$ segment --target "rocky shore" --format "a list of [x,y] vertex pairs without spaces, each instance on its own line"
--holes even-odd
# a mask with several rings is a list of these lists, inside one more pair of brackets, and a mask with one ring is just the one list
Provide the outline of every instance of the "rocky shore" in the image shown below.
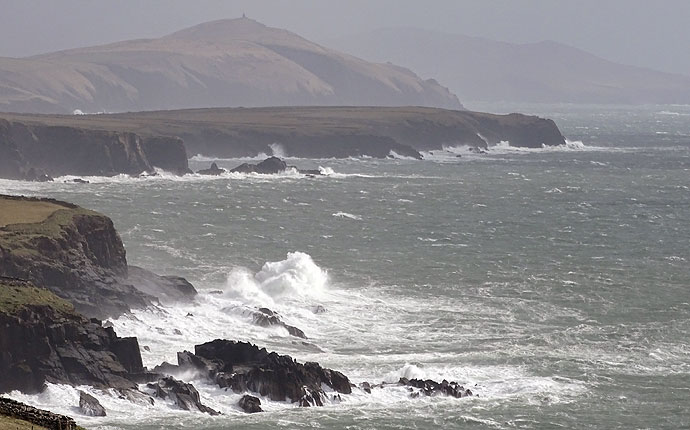
[[219,158],[252,157],[262,154],[276,154],[276,148],[284,155],[305,158],[389,157],[393,154],[406,157],[422,159],[421,151],[439,150],[445,147],[463,145],[484,149],[503,141],[519,147],[539,147],[565,144],[565,140],[553,120],[520,114],[498,115],[467,111],[417,107],[275,107],[271,108],[218,108],[91,115],[43,115],[0,113],[0,178],[46,180],[58,175],[104,175],[152,173],[157,168],[179,174],[189,173],[187,157],[196,154]]
[[12,419],[19,420],[14,422],[0,422],[5,429],[13,430],[23,424],[27,430],[32,429],[36,426],[51,430],[75,430],[80,429],[72,418],[36,408],[30,406],[4,397],[0,397],[0,419],[3,417],[8,417]]
[[[357,390],[362,393],[397,386],[407,387],[411,397],[440,395],[460,398],[473,395],[458,383],[401,379],[397,384],[353,384],[345,374],[313,362],[300,362],[290,356],[277,354],[246,341],[219,339],[195,345],[194,352],[178,352],[176,364],[163,363],[150,370],[143,366],[139,343],[135,337],[119,337],[111,326],[106,326],[96,316],[118,316],[134,307],[148,306],[161,300],[165,302],[193,300],[197,290],[183,278],[160,276],[141,268],[127,266],[123,245],[110,219],[103,215],[57,200],[0,195],[0,393],[18,391],[29,394],[42,392],[47,383],[94,387],[136,402],[152,404],[158,401],[170,402],[178,409],[215,415],[220,413],[204,404],[196,387],[182,379],[191,374],[201,375],[205,382],[242,395],[235,407],[249,413],[262,412],[261,400],[288,402],[300,407],[323,406]],[[4,399],[0,404],[0,415],[23,419],[47,428],[75,428],[72,419],[36,410]],[[266,307],[251,311],[255,324],[265,327],[275,325],[284,326],[292,337],[307,338],[302,331],[284,323],[276,313]],[[76,408],[85,416],[106,416],[108,412],[95,397],[82,391]]]

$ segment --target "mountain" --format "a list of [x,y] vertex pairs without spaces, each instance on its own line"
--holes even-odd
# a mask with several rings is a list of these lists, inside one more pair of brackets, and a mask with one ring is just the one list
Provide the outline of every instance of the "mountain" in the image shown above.
[[603,59],[581,50],[551,41],[527,44],[507,43],[481,38],[409,28],[396,28],[379,30],[328,42],[332,46],[374,61],[391,61],[413,69],[422,76],[432,76],[447,85],[463,101],[486,101],[644,104],[648,103],[690,103],[690,77],[619,64]]
[[269,27],[247,18],[208,22],[156,39],[131,40],[106,45],[75,49],[26,58],[0,58],[0,111],[51,113],[71,113],[77,109],[86,112],[107,112],[225,106],[337,105],[414,105],[461,109],[461,105],[456,96],[433,80],[423,80],[407,69],[389,64],[376,64],[320,46],[288,31]]

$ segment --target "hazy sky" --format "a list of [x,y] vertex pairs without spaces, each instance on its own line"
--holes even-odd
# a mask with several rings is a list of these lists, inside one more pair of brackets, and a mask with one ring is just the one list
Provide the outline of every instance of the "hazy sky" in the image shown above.
[[239,17],[244,11],[248,16],[271,26],[289,29],[317,42],[384,27],[406,26],[518,42],[534,42],[548,39],[568,44],[618,62],[648,67],[690,75],[690,0],[356,0],[109,0],[0,0],[0,56],[23,56],[80,46],[85,46],[133,38],[157,37],[201,22],[217,19]]

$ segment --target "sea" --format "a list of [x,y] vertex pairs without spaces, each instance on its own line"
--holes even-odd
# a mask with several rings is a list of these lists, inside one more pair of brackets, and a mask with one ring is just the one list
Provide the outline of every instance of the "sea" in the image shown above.
[[[194,374],[177,375],[198,388],[203,403],[223,413],[217,416],[179,410],[169,401],[157,399],[154,405],[120,399],[116,393],[81,387],[98,398],[108,411],[106,418],[79,415],[77,388],[52,384],[40,395],[9,394],[17,400],[71,416],[88,429],[438,429],[690,429],[690,106],[485,105],[475,104],[471,108],[496,112],[525,112],[553,118],[568,140],[565,146],[534,149],[513,148],[505,141],[481,155],[459,146],[425,153],[425,159],[287,159],[301,168],[320,168],[324,175],[310,178],[291,171],[281,175],[227,174],[217,177],[160,175],[148,177],[84,177],[90,184],[64,183],[73,177],[58,178],[52,184],[0,180],[0,192],[54,197],[110,215],[126,247],[128,262],[160,273],[186,276],[200,292],[192,303],[150,307],[110,320],[119,336],[138,336],[145,366],[176,361],[176,353],[217,338],[247,341],[302,361],[314,361],[347,374],[353,382],[396,383],[401,377],[456,381],[473,391],[473,398],[411,397],[407,389],[393,385],[366,393],[358,389],[320,407],[303,408],[262,398],[263,413],[247,415],[236,406],[241,395],[220,389]],[[287,323],[304,330],[308,340],[291,337],[284,328],[254,326],[251,312],[259,307],[270,307]],[[213,158],[200,153],[189,161],[194,170],[208,167]],[[248,159],[220,159],[218,164],[229,169]]]

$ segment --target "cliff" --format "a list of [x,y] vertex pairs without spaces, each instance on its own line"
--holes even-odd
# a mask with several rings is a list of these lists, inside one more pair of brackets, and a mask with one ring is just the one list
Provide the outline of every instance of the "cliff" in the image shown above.
[[[88,316],[101,318],[120,315],[132,308],[140,308],[156,301],[159,294],[174,293],[176,289],[183,288],[184,293],[176,294],[177,298],[190,298],[197,292],[181,278],[163,278],[137,267],[135,278],[130,279],[124,246],[110,219],[104,215],[56,200],[6,196],[0,195],[0,270],[0,275],[29,280],[50,290],[60,297],[72,302],[78,311]],[[142,277],[142,270],[148,277],[143,292],[135,287]]]
[[128,131],[90,129],[65,125],[48,125],[41,123],[38,117],[23,122],[10,121],[0,118],[0,172],[3,177],[17,179],[35,179],[41,175],[57,176],[69,174],[74,175],[93,175],[138,174],[145,172],[153,172],[155,167],[182,174],[188,171],[186,152],[182,141],[177,137],[143,136]]
[[[566,142],[553,120],[519,114],[499,115],[485,113],[418,107],[275,107],[271,108],[223,108],[141,112],[120,114],[65,116],[52,115],[0,114],[0,120],[15,124],[39,124],[46,130],[79,129],[86,133],[114,130],[123,135],[160,136],[146,140],[145,151],[148,160],[153,158],[161,168],[178,166],[177,172],[186,168],[186,162],[180,159],[184,150],[176,145],[166,145],[168,138],[183,139],[187,153],[219,157],[241,157],[272,153],[276,143],[286,155],[307,158],[343,158],[354,156],[387,157],[393,152],[405,156],[421,158],[419,151],[441,149],[445,146],[467,145],[485,148],[505,140],[514,146],[539,147],[543,145],[561,145]],[[31,161],[33,153],[25,152],[24,146],[5,146],[5,154],[19,154]],[[0,176],[9,177],[13,171],[11,166],[3,166],[0,160]],[[74,162],[73,173],[79,174],[85,168],[77,164],[89,162],[83,160]],[[0,134],[0,151],[3,146]]]
[[71,304],[48,291],[25,281],[0,277],[0,352],[0,393],[16,390],[28,393],[40,392],[46,382],[76,385],[90,385],[103,388],[114,388],[123,390],[136,389],[136,383],[132,381],[134,375],[144,373],[137,338],[118,338],[112,328],[103,328],[98,320],[85,318],[76,312]]

